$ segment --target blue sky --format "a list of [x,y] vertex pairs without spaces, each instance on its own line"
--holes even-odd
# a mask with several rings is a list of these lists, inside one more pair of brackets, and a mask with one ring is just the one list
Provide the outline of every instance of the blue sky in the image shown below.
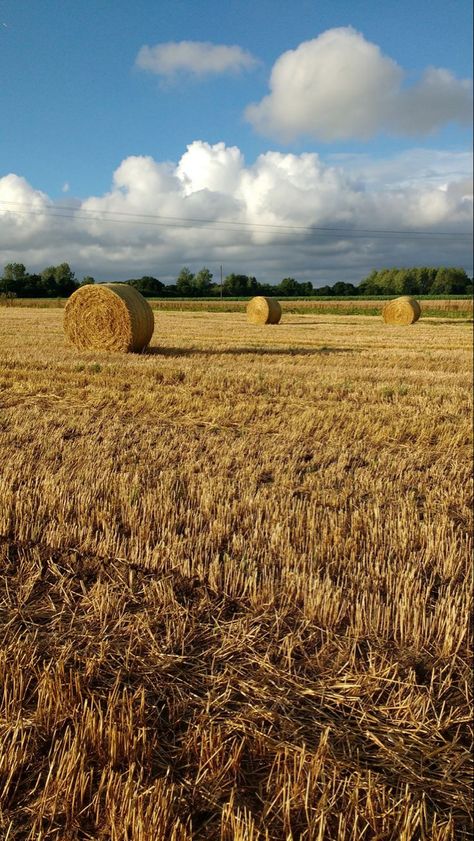
[[[207,218],[304,227],[340,225],[401,228],[400,190],[409,190],[409,223],[413,229],[467,231],[469,224],[465,182],[469,178],[471,139],[465,81],[472,76],[471,3],[436,0],[392,3],[295,0],[292,4],[270,0],[227,2],[88,0],[0,0],[0,200],[37,205],[37,211],[66,203],[109,212],[158,214],[163,206],[169,216]],[[281,240],[275,252],[270,236],[226,238],[200,230],[180,240],[160,233],[159,247],[133,224],[129,243],[119,259],[110,253],[130,230],[123,224],[118,238],[105,225],[64,222],[63,243],[58,221],[27,234],[24,217],[2,216],[9,225],[8,240],[0,240],[0,263],[16,258],[33,266],[69,255],[74,268],[108,278],[145,272],[172,279],[175,265],[226,262],[230,270],[250,271],[257,263],[263,280],[288,271],[291,261]],[[353,254],[333,237],[316,248],[300,234],[293,244],[301,250],[293,273],[308,279],[318,258],[314,283],[360,276],[376,261],[442,260],[438,245],[426,250],[371,242],[357,243]],[[468,250],[457,240],[448,256],[469,269]],[[305,179],[325,201],[299,200]],[[223,58],[215,50],[220,46],[236,46],[240,51]],[[414,194],[418,176],[424,193],[417,210]],[[347,75],[343,68],[346,53],[354,58]],[[158,51],[136,61],[145,46]],[[238,147],[238,163],[228,149]],[[176,194],[178,179],[182,187],[181,202]],[[312,168],[304,155],[314,155]],[[285,211],[283,194],[290,197]]]

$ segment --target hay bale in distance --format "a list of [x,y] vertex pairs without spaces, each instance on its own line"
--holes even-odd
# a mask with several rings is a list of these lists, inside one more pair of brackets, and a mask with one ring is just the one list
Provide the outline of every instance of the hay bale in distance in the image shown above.
[[402,296],[385,303],[382,313],[384,322],[388,324],[401,326],[413,324],[420,318],[421,312],[421,307],[417,300],[409,296]]
[[152,310],[145,298],[134,288],[125,283],[109,283],[111,284],[86,285],[75,291],[66,303],[64,317],[64,331],[70,342],[80,350],[92,350],[134,352],[142,351],[150,342],[154,328],[154,318]]
[[281,305],[275,298],[262,296],[256,296],[250,300],[247,306],[247,315],[248,321],[254,324],[276,324],[280,321],[282,313]]

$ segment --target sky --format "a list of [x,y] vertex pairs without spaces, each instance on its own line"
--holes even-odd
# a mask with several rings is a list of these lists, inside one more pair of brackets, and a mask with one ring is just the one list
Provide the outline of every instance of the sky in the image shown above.
[[98,280],[121,280],[146,274],[171,283],[185,264],[195,271],[207,265],[217,278],[220,271],[254,275],[262,282],[278,283],[286,275],[320,286],[340,280],[357,283],[375,267],[456,264],[472,274],[472,9],[468,0],[404,0],[383,4],[375,0],[292,0],[227,0],[133,0],[0,0],[0,265],[22,261],[31,272],[66,260],[79,278],[90,274]]

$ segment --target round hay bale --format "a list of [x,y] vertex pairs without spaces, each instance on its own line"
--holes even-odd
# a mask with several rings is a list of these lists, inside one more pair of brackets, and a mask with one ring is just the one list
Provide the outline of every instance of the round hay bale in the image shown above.
[[281,305],[275,298],[262,296],[256,296],[250,300],[247,306],[247,315],[248,321],[254,324],[278,324],[281,318],[282,312]]
[[393,325],[409,325],[414,323],[420,318],[421,312],[421,307],[417,300],[409,296],[401,296],[384,304],[382,314],[385,323]]
[[80,350],[92,350],[134,352],[142,351],[150,342],[154,328],[154,318],[152,310],[145,298],[134,288],[125,283],[111,283],[95,285],[85,285],[73,293],[66,303],[64,315],[64,331],[70,342]]

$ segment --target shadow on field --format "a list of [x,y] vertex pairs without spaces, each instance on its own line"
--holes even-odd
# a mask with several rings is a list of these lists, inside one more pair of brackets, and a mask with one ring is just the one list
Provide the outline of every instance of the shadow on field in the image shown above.
[[435,326],[440,325],[448,325],[453,326],[461,324],[468,324],[472,325],[474,323],[473,319],[469,318],[448,318],[444,319],[433,316],[425,316],[422,321],[426,321]]
[[316,325],[328,325],[326,324],[334,325],[334,321],[324,321],[320,320],[316,321],[310,320],[312,321],[306,320],[298,320],[300,321],[283,322],[282,325],[285,329],[291,327],[305,325],[303,326]]
[[280,356],[284,355],[295,356],[303,355],[305,356],[355,353],[360,351],[350,348],[332,348],[324,346],[319,348],[296,347],[288,348],[270,348],[245,346],[247,347],[223,348],[225,349],[213,348],[198,348],[152,347],[147,349],[144,355],[154,355],[172,357],[205,356],[236,355],[245,355]]
[[[316,321],[295,321],[289,322],[285,321],[283,325],[285,329],[295,327],[314,325],[320,326],[325,325],[335,326],[334,320],[320,320]],[[348,320],[354,317],[360,317],[356,314],[352,314],[348,315],[335,313],[334,315],[345,315],[344,325],[360,325],[361,321],[354,321]],[[369,314],[367,317],[373,318],[377,318],[378,316]],[[339,321],[337,326],[340,326]]]

